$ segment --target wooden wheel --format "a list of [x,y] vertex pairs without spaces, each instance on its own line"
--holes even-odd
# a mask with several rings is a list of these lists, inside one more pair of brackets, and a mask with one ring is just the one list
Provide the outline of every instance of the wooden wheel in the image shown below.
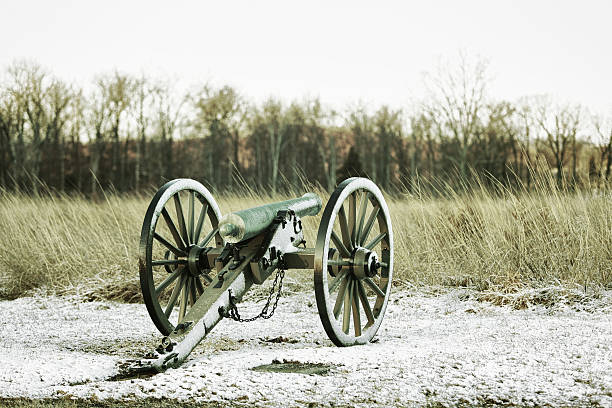
[[393,264],[393,237],[389,211],[380,189],[370,180],[363,178],[350,178],[341,183],[331,196],[325,208],[318,231],[315,251],[314,268],[315,293],[319,314],[325,330],[332,342],[338,346],[347,346],[367,343],[374,337],[383,319],[387,304],[391,287]]
[[221,216],[219,208],[211,194],[202,184],[190,179],[177,179],[169,182],[159,189],[153,198],[146,213],[142,228],[139,249],[139,267],[141,288],[147,309],[155,325],[162,334],[167,335],[173,331],[177,324],[181,323],[186,313],[201,295],[212,280],[211,274],[214,270],[207,262],[206,251],[212,247],[224,245],[218,231],[218,223]]

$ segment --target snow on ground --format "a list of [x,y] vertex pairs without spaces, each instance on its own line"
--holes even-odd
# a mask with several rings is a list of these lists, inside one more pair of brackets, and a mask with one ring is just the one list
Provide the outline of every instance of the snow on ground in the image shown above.
[[[182,367],[149,377],[120,381],[109,381],[119,360],[141,356],[160,339],[143,306],[104,302],[80,303],[75,299],[35,297],[0,302],[0,397],[144,398],[149,397],[199,401],[216,401],[248,406],[308,406],[311,402],[322,406],[431,405],[517,405],[612,406],[612,292],[606,292],[600,300],[588,305],[540,307],[518,310],[477,301],[465,290],[421,290],[395,291],[375,343],[361,347],[337,348],[327,339],[319,320],[313,293],[300,293],[282,298],[275,316],[269,320],[245,324],[228,321],[221,322]],[[333,364],[331,372],[325,375],[257,372],[250,369],[275,360]],[[241,306],[241,314],[248,316],[255,314],[262,305],[246,301]],[[284,337],[279,343],[266,341],[280,336]]]

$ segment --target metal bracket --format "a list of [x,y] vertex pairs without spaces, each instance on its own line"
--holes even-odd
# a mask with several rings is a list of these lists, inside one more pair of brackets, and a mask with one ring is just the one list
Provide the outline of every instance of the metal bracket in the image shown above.
[[224,248],[220,255],[216,258],[216,262],[219,262],[225,265],[233,255],[233,244],[227,243]]
[[179,323],[175,328],[174,333],[179,334],[189,328],[193,323],[192,321],[186,321]]
[[231,270],[235,270],[241,263],[245,258],[245,257],[240,255],[240,247],[237,246],[239,245],[233,245],[233,251],[232,256],[233,260],[231,265],[230,265],[228,269]]

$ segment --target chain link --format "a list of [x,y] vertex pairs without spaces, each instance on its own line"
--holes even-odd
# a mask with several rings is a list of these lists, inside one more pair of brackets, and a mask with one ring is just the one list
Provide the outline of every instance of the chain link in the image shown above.
[[[267,301],[260,313],[258,315],[248,318],[242,318],[238,310],[237,306],[234,302],[234,298],[230,291],[228,312],[224,313],[224,317],[233,319],[238,322],[251,322],[260,318],[269,319],[273,316],[277,307],[281,294],[283,280],[285,273],[285,269],[279,268],[269,293]],[[275,301],[272,306],[272,310],[268,313],[277,284],[278,284],[278,289]]]

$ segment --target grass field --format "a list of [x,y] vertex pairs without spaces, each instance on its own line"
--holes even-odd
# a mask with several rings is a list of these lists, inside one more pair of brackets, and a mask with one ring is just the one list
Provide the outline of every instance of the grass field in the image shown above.
[[[612,287],[612,198],[609,193],[564,193],[550,187],[541,187],[535,192],[517,194],[506,191],[491,193],[483,189],[467,194],[447,193],[443,198],[428,196],[402,196],[388,197],[395,239],[395,281],[419,285],[468,286],[483,290],[511,292],[528,287],[556,285]],[[85,295],[90,297],[137,301],[139,297],[137,254],[141,223],[151,196],[122,196],[109,194],[95,202],[82,197],[56,196],[34,197],[16,193],[0,192],[0,298],[14,298],[39,290],[52,293]],[[284,195],[268,196],[246,193],[220,196],[216,199],[223,213],[288,198]],[[305,219],[306,240],[312,244],[319,224],[319,217]],[[310,272],[297,279],[306,287],[311,281]],[[328,193],[319,192],[325,204]]]

